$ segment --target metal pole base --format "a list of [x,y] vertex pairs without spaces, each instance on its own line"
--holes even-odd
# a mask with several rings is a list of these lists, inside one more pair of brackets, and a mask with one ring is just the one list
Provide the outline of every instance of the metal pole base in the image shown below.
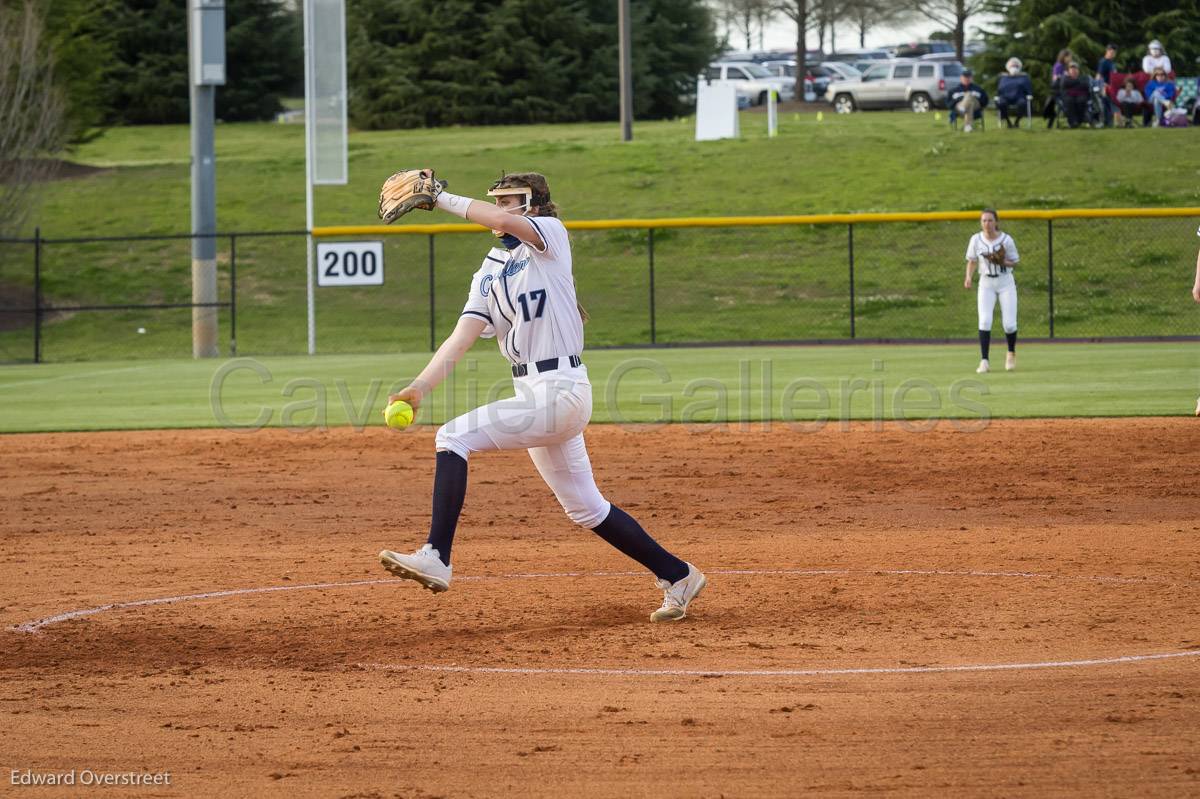
[[[218,309],[214,307],[197,307],[192,309],[193,358],[210,358],[219,357],[218,344]],[[192,289],[193,303],[217,303],[216,289],[217,261],[213,260],[192,260]]]

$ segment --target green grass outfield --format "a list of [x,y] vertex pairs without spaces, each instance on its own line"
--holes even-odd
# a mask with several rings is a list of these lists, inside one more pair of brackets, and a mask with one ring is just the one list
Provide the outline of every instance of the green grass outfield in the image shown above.
[[[1163,416],[1191,414],[1200,388],[1200,345],[1157,342],[1153,344],[1031,344],[1019,347],[1019,371],[975,375],[976,346],[931,346],[775,347],[591,351],[585,355],[594,387],[594,422],[622,422],[886,419],[1102,416]],[[379,425],[388,388],[403,385],[425,365],[427,354],[261,358],[220,361],[136,361],[6,367],[0,371],[0,432],[215,427]],[[512,391],[505,363],[487,341],[471,351],[449,383],[437,391],[418,416],[419,423],[433,424]],[[994,349],[994,363],[1003,364],[1003,343]]]
[[[694,142],[694,120],[637,122],[634,142],[621,143],[617,124],[546,125],[350,133],[350,184],[316,189],[317,224],[375,223],[378,185],[395,168],[431,164],[460,192],[479,195],[502,170],[544,170],[567,219],[978,209],[1200,205],[1200,130],[1002,130],[960,134],[932,114],[874,112],[849,115],[782,114],[779,138],[767,139],[763,114],[744,113],[740,141]],[[842,226],[807,228],[659,231],[656,235],[657,341],[669,343],[843,338],[849,335],[847,232]],[[1057,337],[1196,335],[1200,322],[1187,292],[1195,257],[1197,219],[1056,222],[1054,226]],[[188,129],[184,126],[115,128],[71,156],[107,170],[39,187],[44,203],[34,217],[47,237],[182,233],[190,228]],[[855,231],[856,333],[859,338],[943,338],[960,336],[974,325],[974,297],[962,290],[962,257],[974,223],[936,223],[924,225],[859,225]],[[316,305],[320,352],[415,352],[429,347],[428,242],[424,237],[389,237],[385,286],[371,289],[321,288]],[[221,231],[296,230],[304,227],[303,126],[229,124],[217,127],[217,214]],[[190,302],[189,241],[54,245],[42,252],[43,294],[59,306]],[[238,353],[257,356],[305,353],[305,256],[303,236],[238,241]],[[639,345],[650,341],[646,232],[601,231],[575,234],[576,277],[582,302],[594,312],[587,335],[592,345]],[[49,361],[184,357],[190,353],[190,310],[58,313],[46,319],[42,355]],[[457,318],[470,276],[493,239],[485,232],[437,239],[436,328],[444,336]],[[1049,335],[1045,223],[1010,222],[1024,259],[1018,271],[1022,331],[1029,336]],[[13,303],[27,300],[32,279],[32,247],[0,245],[0,289]],[[0,362],[29,359],[33,350],[30,329],[5,327],[0,333]],[[219,241],[222,299],[228,299],[229,243]],[[448,215],[416,212],[403,222],[456,221]],[[228,352],[228,314],[222,310],[221,352]],[[1163,153],[1149,163],[1137,153]]]

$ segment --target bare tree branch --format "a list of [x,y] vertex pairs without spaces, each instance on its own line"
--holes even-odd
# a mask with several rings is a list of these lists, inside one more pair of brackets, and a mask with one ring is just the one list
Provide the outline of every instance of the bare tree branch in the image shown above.
[[19,232],[34,204],[33,191],[38,183],[47,179],[56,162],[47,157],[62,149],[64,103],[53,82],[52,56],[43,38],[41,10],[35,0],[24,0],[20,7],[0,7],[0,118],[3,122],[0,126],[0,235],[15,235]]

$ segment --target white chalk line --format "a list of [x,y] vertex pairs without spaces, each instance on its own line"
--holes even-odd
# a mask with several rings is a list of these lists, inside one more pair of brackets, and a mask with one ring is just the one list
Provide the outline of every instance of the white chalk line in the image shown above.
[[395,671],[514,675],[555,675],[709,677],[807,677],[865,675],[885,675],[1028,670],[1060,668],[1074,668],[1131,663],[1200,656],[1200,650],[1181,652],[1174,652],[1075,660],[1020,663],[978,664],[939,666],[851,668],[819,669],[747,669],[743,670],[602,668],[582,667],[484,667],[441,665],[418,665],[363,663],[355,664],[357,668],[370,671]]
[[[321,590],[384,584],[399,584],[410,582],[395,577],[366,580],[232,589],[112,603],[82,609],[72,610],[10,626],[9,631],[33,633],[51,625],[114,610],[287,591]],[[1103,583],[1130,584],[1191,585],[1184,582],[1170,582],[1155,578],[1129,578],[1098,576],[1077,576],[1015,571],[939,570],[821,569],[809,570],[768,569],[729,569],[706,571],[711,575],[738,576],[938,576],[992,578],[1058,579]],[[621,571],[617,572],[537,572],[490,575],[461,576],[454,579],[458,582],[555,578],[570,578],[647,576],[646,572]]]
[[104,375],[144,370],[152,367],[147,365],[86,372],[65,374],[51,377],[4,383],[0,383],[0,390],[5,389],[31,385],[36,385],[67,380],[85,379]]

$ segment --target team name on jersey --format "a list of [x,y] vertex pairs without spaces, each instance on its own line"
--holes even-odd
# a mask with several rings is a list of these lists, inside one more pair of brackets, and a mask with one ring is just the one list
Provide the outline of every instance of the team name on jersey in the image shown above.
[[485,297],[489,296],[493,281],[498,277],[511,277],[517,274],[524,269],[529,263],[530,259],[528,257],[520,261],[507,263],[498,276],[494,275],[485,275],[480,281],[480,294]]

